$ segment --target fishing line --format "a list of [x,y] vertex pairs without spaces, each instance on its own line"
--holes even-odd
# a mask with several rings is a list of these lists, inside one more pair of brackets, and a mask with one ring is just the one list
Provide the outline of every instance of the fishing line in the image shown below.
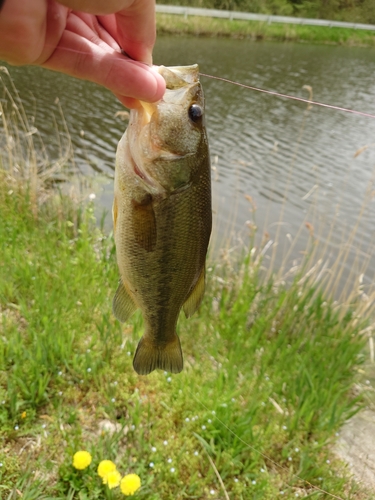
[[[248,85],[225,78],[217,76],[207,74],[200,72],[199,75],[205,77],[221,81],[247,89],[277,97],[293,100],[311,105],[318,106],[343,112],[350,113],[357,115],[375,119],[375,114],[368,113],[343,107],[319,102],[291,95],[281,93]],[[59,50],[64,50],[70,52],[79,54],[94,55],[89,51],[87,52],[69,48],[67,47],[55,47]],[[106,55],[109,57],[109,54]],[[129,60],[133,61],[132,59]]]
[[[290,474],[290,470],[286,467],[280,464],[275,461],[270,457],[262,452],[258,450],[245,441],[237,434],[231,429],[215,414],[212,416],[225,428],[235,437],[240,441],[248,448],[256,453],[280,469]],[[343,498],[335,495],[309,482],[308,480],[304,479],[296,474],[292,473],[293,477],[308,485],[313,489],[329,496],[332,498],[339,500],[344,500]],[[197,397],[188,387],[187,390],[197,403],[204,407],[207,411],[211,410],[201,401]]]
[[375,118],[375,115],[368,113],[337,106],[318,102],[303,98],[286,94],[279,93],[277,92],[251,86],[220,77],[206,74],[200,72],[199,75],[205,77],[218,80],[245,88],[251,90],[271,95],[278,97],[285,98],[309,104],[323,107],[331,109],[338,111],[346,112],[354,114],[371,118]]

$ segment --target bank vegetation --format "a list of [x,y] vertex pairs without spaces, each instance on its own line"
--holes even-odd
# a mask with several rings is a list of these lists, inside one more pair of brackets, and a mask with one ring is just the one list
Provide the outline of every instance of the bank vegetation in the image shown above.
[[[47,158],[42,140],[23,111],[21,101],[3,73],[0,136],[0,495],[3,500],[20,499],[123,499],[120,488],[109,489],[97,474],[97,465],[105,458],[113,461],[121,473],[136,473],[143,483],[135,498],[153,500],[196,498],[291,499],[298,497],[368,499],[372,496],[353,482],[347,469],[334,455],[331,448],[341,424],[368,402],[361,379],[367,356],[364,349],[372,332],[373,297],[364,300],[356,290],[344,303],[334,303],[319,286],[319,267],[312,238],[304,261],[286,276],[273,271],[267,280],[262,279],[262,246],[243,248],[243,258],[235,262],[223,253],[221,260],[209,262],[207,274],[208,290],[199,312],[189,320],[181,318],[178,329],[185,355],[185,369],[179,376],[158,372],[140,378],[132,369],[132,357],[144,325],[140,314],[135,314],[130,323],[121,326],[112,315],[111,302],[118,280],[113,237],[98,227],[94,218],[92,202],[80,202],[64,194],[55,181],[72,154],[68,137],[55,158]],[[71,460],[77,450],[89,451],[93,462],[83,470],[75,469]]]

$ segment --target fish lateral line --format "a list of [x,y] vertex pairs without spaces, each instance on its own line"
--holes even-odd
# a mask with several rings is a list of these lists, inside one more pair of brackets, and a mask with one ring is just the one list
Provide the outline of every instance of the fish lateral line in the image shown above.
[[251,90],[270,95],[277,97],[289,99],[305,103],[311,105],[319,106],[338,111],[350,113],[369,118],[375,118],[375,114],[368,113],[360,111],[334,105],[323,103],[291,95],[281,93],[248,85],[225,78],[212,75],[205,74],[200,72],[199,75],[205,77],[225,82],[231,84],[235,85]]

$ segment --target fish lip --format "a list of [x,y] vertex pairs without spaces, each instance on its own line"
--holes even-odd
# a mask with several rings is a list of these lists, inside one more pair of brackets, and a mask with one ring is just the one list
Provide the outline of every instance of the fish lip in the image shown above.
[[157,105],[159,101],[156,103],[150,103],[143,101],[139,101],[141,105],[141,108],[143,113],[144,125],[150,123],[152,116],[156,110],[157,109]]

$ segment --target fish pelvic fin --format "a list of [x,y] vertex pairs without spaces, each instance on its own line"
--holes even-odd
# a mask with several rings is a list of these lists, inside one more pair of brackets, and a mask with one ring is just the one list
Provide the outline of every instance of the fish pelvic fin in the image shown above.
[[113,312],[116,318],[121,322],[126,322],[136,310],[137,307],[133,300],[130,296],[124,285],[121,279],[114,297],[112,306]]
[[144,336],[140,339],[133,361],[134,370],[141,375],[147,375],[156,369],[160,369],[172,373],[180,373],[183,368],[183,357],[179,338],[176,333],[172,340],[168,341],[164,346],[157,345]]

